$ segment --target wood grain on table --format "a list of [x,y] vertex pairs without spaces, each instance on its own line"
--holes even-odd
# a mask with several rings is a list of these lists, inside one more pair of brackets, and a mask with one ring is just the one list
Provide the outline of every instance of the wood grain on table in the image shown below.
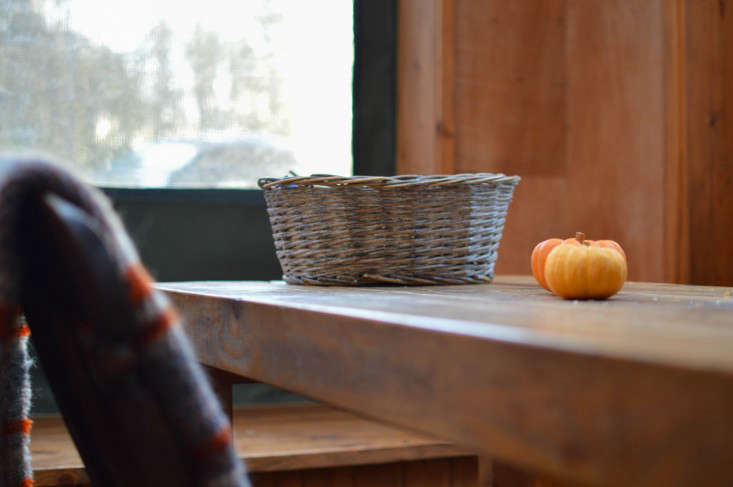
[[[733,371],[733,298],[727,295],[733,288],[640,283],[627,283],[621,293],[606,301],[580,301],[559,299],[537,286],[534,281],[523,277],[500,277],[494,284],[414,287],[321,287],[288,285],[281,282],[209,282],[161,284],[162,289],[173,291],[174,300],[183,300],[184,309],[188,312],[186,297],[196,300],[197,305],[210,301],[275,306],[309,313],[388,322],[420,329],[561,349],[698,368]],[[208,321],[219,318],[220,314],[202,318]]]
[[687,485],[705,480],[707,486],[733,483],[733,446],[733,301],[724,288],[631,283],[607,302],[562,301],[541,289],[529,277],[502,277],[491,285],[345,288],[292,286],[276,282],[226,282],[161,284],[184,316],[201,362],[389,422],[417,429],[541,471],[589,483],[643,485]]

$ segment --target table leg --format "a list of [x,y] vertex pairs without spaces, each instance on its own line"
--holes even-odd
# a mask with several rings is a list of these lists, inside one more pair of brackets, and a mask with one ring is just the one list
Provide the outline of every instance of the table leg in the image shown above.
[[493,477],[493,458],[486,456],[479,456],[478,461],[478,483],[479,487],[490,487],[494,486]]
[[209,377],[213,390],[219,399],[224,411],[233,426],[233,399],[232,390],[234,384],[245,383],[252,383],[256,381],[216,368],[204,365],[203,367]]
[[[499,460],[493,460],[488,467],[491,472],[491,477],[492,483],[479,485],[491,485],[495,487],[586,487],[585,484],[564,481],[550,478],[546,475],[531,471],[505,463]],[[485,461],[489,458],[481,459]]]

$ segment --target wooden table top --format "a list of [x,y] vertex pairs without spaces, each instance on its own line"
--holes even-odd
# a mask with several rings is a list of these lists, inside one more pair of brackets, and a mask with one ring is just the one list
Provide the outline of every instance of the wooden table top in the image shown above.
[[728,288],[638,283],[628,283],[617,296],[602,302],[561,300],[540,289],[529,277],[501,277],[489,285],[348,288],[291,286],[278,282],[207,282],[158,284],[168,293],[185,318],[187,330],[203,363],[294,391],[366,415],[433,434],[536,469],[590,483],[640,485],[728,485],[733,483],[733,344],[733,299]]

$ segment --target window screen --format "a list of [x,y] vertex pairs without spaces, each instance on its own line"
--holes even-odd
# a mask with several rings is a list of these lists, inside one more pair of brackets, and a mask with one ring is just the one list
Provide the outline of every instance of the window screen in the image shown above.
[[150,0],[101,1],[95,0],[0,0],[0,151],[46,153],[61,158],[88,181],[101,186],[144,187],[255,187],[258,177],[316,173],[351,174],[351,94],[354,51],[352,2],[321,0],[208,0],[204,1]]

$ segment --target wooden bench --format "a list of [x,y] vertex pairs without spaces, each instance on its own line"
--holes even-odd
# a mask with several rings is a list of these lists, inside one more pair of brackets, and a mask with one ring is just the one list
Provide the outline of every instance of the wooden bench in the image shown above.
[[[373,422],[343,411],[315,404],[242,408],[234,410],[234,431],[237,450],[246,463],[255,487],[282,486],[373,486],[436,486],[473,487],[478,485],[478,460],[468,452],[423,435]],[[57,486],[88,485],[89,480],[67,430],[60,417],[41,417],[35,419],[31,446],[36,486]]]

